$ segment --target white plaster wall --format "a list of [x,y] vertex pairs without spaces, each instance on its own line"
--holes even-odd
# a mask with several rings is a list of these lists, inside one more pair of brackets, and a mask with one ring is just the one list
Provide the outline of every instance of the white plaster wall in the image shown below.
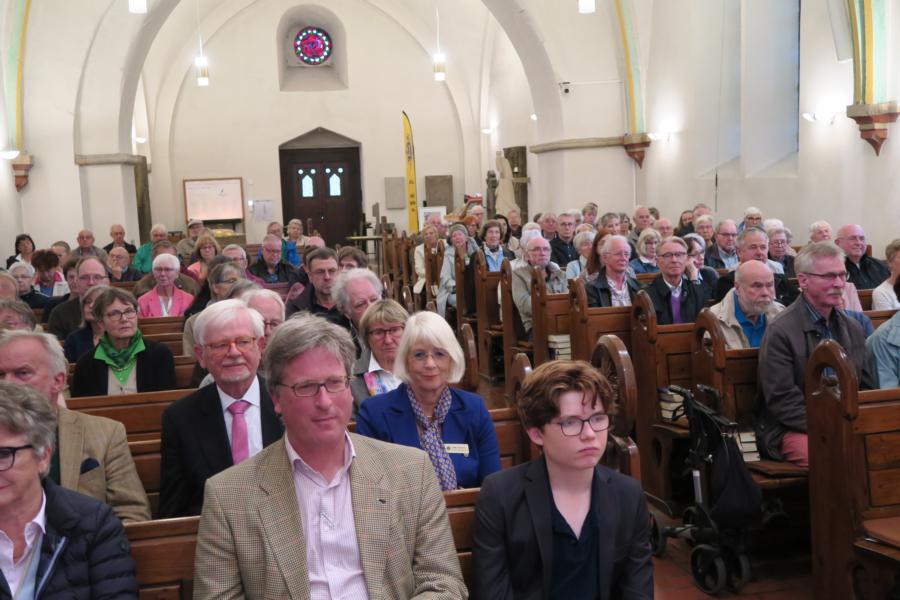
[[[858,126],[843,115],[843,107],[852,101],[852,63],[837,63],[827,7],[824,3],[802,2],[801,22],[800,112],[832,109],[840,112],[832,126],[799,120],[799,153],[795,165],[788,164],[774,172],[756,176],[741,176],[741,157],[733,152],[744,128],[749,127],[733,115],[741,101],[762,102],[733,79],[727,82],[721,130],[728,142],[720,156],[735,159],[719,169],[718,216],[739,218],[746,205],[758,205],[766,216],[780,217],[795,233],[798,243],[806,240],[808,223],[823,217],[836,227],[845,222],[861,221],[880,256],[887,241],[896,237],[900,218],[900,190],[897,179],[900,131],[895,126],[879,157],[859,137]],[[646,179],[646,201],[658,205],[667,216],[676,217],[679,210],[701,200],[712,204],[715,199],[713,182],[707,170],[714,154],[717,108],[713,91],[718,88],[717,71],[719,55],[684,51],[686,36],[695,38],[694,44],[709,45],[712,41],[700,39],[714,31],[718,35],[720,23],[707,19],[704,28],[699,3],[656,2],[648,90],[648,120],[651,131],[669,117],[681,130],[667,142],[653,142],[642,174]],[[739,37],[725,36],[729,55],[736,56],[740,49]],[[897,40],[893,40],[892,56],[898,56]],[[759,35],[766,36],[766,29],[757,29]],[[786,118],[781,127],[792,127]],[[754,44],[766,43],[765,37]]]
[[[379,12],[352,2],[336,2],[329,5],[346,26],[349,58],[349,89],[336,91],[287,93],[278,91],[274,33],[285,3],[268,2],[233,16],[205,45],[211,64],[211,85],[207,88],[196,87],[192,72],[185,77],[177,101],[171,136],[171,180],[175,186],[157,180],[151,181],[154,219],[173,224],[181,223],[183,211],[180,182],[185,178],[244,176],[246,199],[272,199],[275,217],[281,217],[281,190],[278,160],[278,145],[319,126],[361,142],[362,180],[365,211],[378,202],[391,220],[405,219],[403,211],[385,211],[383,177],[400,176],[404,173],[401,110],[406,110],[413,125],[420,190],[424,194],[424,175],[453,174],[455,193],[461,195],[463,179],[460,148],[461,133],[446,86],[432,81],[430,57],[399,26]],[[263,236],[266,223],[257,223],[248,215],[248,239],[255,240]],[[166,197],[167,189],[179,194]]]

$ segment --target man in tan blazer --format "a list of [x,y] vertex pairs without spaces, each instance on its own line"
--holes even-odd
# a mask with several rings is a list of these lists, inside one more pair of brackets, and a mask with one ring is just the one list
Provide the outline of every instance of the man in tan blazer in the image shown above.
[[348,375],[355,357],[355,347],[347,331],[316,316],[302,315],[281,324],[269,341],[264,356],[266,380],[275,408],[285,421],[286,437],[253,457],[207,480],[195,560],[194,597],[198,599],[326,597],[388,599],[467,597],[440,488],[428,455],[419,450],[384,443],[345,432],[352,406]]
[[0,379],[30,386],[45,395],[52,406],[58,410],[58,449],[51,462],[50,476],[62,486],[109,504],[117,516],[124,522],[144,521],[150,519],[150,505],[129,450],[124,426],[118,421],[76,412],[57,405],[56,400],[66,381],[66,363],[59,342],[52,335],[22,331],[8,331],[0,334]]

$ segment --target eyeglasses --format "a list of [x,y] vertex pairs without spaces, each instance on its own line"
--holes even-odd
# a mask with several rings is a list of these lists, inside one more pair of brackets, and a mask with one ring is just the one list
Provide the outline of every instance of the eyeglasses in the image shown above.
[[369,331],[369,335],[374,338],[379,339],[383,339],[386,335],[390,335],[392,337],[396,337],[400,335],[404,332],[405,327],[402,325],[399,325],[388,328],[380,329],[374,329]]
[[603,431],[609,428],[610,422],[609,414],[601,413],[597,413],[586,419],[574,417],[570,417],[558,420],[555,424],[559,425],[563,434],[568,437],[573,437],[581,435],[585,423],[588,423],[594,432],[598,432]]
[[436,363],[449,360],[449,353],[443,350],[435,350],[430,352],[426,351],[416,351],[411,353],[410,356],[414,361],[421,363],[425,363],[430,355]]
[[82,282],[88,282],[92,284],[103,282],[108,280],[108,276],[105,274],[85,274],[78,276],[78,280]]
[[176,269],[165,267],[154,267],[153,270],[154,273],[169,273],[174,272],[177,270]]
[[324,277],[326,274],[333,277],[338,273],[338,269],[335,268],[331,269],[319,269],[313,270],[311,274],[320,277]]
[[264,321],[264,328],[267,329],[274,329],[283,324],[283,321],[279,320],[268,320]]
[[660,254],[659,257],[664,259],[669,260],[676,258],[680,260],[685,258],[688,254],[685,252],[665,252],[667,253]]
[[736,233],[717,233],[716,235],[729,238],[735,238],[739,235]]
[[104,317],[111,320],[118,321],[125,319],[129,320],[136,317],[137,313],[133,308],[129,308],[125,310],[114,310],[104,313]]
[[257,338],[253,337],[240,337],[229,340],[223,340],[207,344],[205,346],[213,356],[221,357],[227,354],[233,345],[239,353],[244,353],[249,352],[255,345]]
[[787,240],[785,239],[771,239],[770,241],[770,245],[773,246],[786,246],[787,244]]
[[818,278],[829,281],[840,280],[845,281],[849,281],[849,273],[846,271],[842,272],[824,273],[804,273],[805,275]]
[[323,382],[303,382],[290,385],[279,383],[276,386],[286,387],[292,390],[295,397],[312,397],[318,394],[320,388],[324,387],[327,392],[334,394],[345,391],[349,385],[350,377],[330,378]]
[[16,453],[21,450],[35,448],[32,444],[15,447],[0,447],[0,472],[10,470],[15,464]]
[[602,255],[607,257],[622,258],[630,258],[630,251],[618,251],[620,252],[608,253],[602,253]]

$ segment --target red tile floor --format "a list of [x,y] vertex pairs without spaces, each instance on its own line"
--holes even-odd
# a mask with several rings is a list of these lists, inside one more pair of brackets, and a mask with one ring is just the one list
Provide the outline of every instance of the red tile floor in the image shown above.
[[[717,596],[707,595],[694,584],[690,566],[690,547],[685,540],[669,538],[664,556],[654,559],[654,587],[656,600],[695,600],[711,598],[736,598],[758,600],[811,600],[813,596],[813,585],[809,558],[808,541],[804,541],[804,533],[788,536],[788,540],[775,540],[766,548],[766,538],[771,538],[771,531],[756,535],[751,542],[754,547],[750,552],[752,579],[738,593],[725,590]],[[492,386],[483,381],[478,391],[485,400],[489,408],[498,408],[506,406],[502,386]],[[678,525],[677,521],[663,516],[666,525]]]

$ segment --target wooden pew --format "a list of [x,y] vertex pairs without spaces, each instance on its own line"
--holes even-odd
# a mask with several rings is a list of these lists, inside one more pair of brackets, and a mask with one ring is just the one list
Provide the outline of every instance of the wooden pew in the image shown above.
[[649,296],[643,289],[635,296],[631,319],[633,360],[638,387],[637,436],[642,471],[641,480],[649,499],[660,508],[672,514],[679,513],[672,494],[672,476],[675,469],[670,462],[675,440],[687,440],[689,433],[686,426],[663,420],[658,400],[658,389],[673,385],[690,388],[691,382],[691,337],[694,323],[667,325],[658,325],[654,308]]
[[538,366],[550,360],[549,335],[569,335],[570,299],[568,293],[562,293],[552,294],[547,292],[545,275],[543,269],[536,269],[533,273],[531,284],[532,314],[532,332],[534,365]]
[[385,298],[390,299],[395,299],[394,296],[393,282],[390,277],[388,273],[383,273],[380,278],[383,288],[383,293]]
[[890,319],[896,312],[896,310],[882,310],[878,311],[870,310],[865,310],[864,313],[871,320],[874,327],[876,329],[886,321]]
[[429,252],[425,252],[425,303],[432,301],[436,301],[436,297],[433,291],[440,285],[440,275],[444,257],[445,245],[439,241],[437,253],[432,254]]
[[479,249],[474,256],[475,264],[475,286],[477,337],[479,353],[479,371],[481,376],[493,382],[495,377],[502,378],[503,373],[496,373],[492,366],[494,353],[498,344],[502,344],[503,332],[503,326],[500,317],[500,306],[498,300],[498,292],[501,276],[500,272],[489,272],[483,251]]
[[612,386],[617,409],[608,438],[607,448],[602,461],[607,466],[622,473],[641,480],[640,456],[638,448],[632,438],[637,408],[638,394],[634,370],[630,355],[621,339],[613,335],[603,335],[598,339],[591,357],[591,364],[604,374]]
[[[700,312],[694,325],[691,343],[692,374],[694,385],[692,389],[698,401],[712,404],[700,386],[707,386],[716,390],[720,397],[719,406],[711,406],[729,420],[737,424],[741,430],[753,430],[753,413],[758,387],[758,349],[726,349],[725,340],[717,319],[708,308]],[[767,460],[746,462],[756,482],[765,490],[806,485],[806,470],[787,462]]]
[[191,382],[197,361],[194,357],[183,355],[177,355],[174,357],[175,367],[175,383],[176,389],[187,389],[191,387]]
[[181,355],[183,351],[183,335],[180,331],[176,333],[158,333],[142,334],[145,339],[158,342],[166,345],[174,356]]
[[468,307],[467,284],[465,277],[465,257],[461,254],[454,254],[454,265],[455,288],[456,304],[455,310],[456,314],[456,329],[458,333],[461,329],[463,324],[469,324],[473,327],[477,327],[477,320],[475,316],[470,316],[469,311],[475,307]]
[[67,399],[67,408],[89,414],[101,416],[120,421],[125,427],[129,441],[138,441],[159,439],[161,430],[161,417],[163,412],[171,403],[196,391],[195,389],[181,389],[114,396],[92,396]]
[[[860,391],[853,363],[836,342],[829,340],[818,345],[807,365],[805,382],[810,465],[809,474],[814,594],[816,598],[896,598],[900,590],[900,442],[900,388],[866,391]],[[830,369],[835,375],[823,376],[825,369]]]
[[124,529],[131,546],[131,553],[135,563],[135,568],[141,600],[155,600],[186,598],[192,597],[194,564],[198,528],[200,517],[187,517],[125,524]]
[[459,382],[459,386],[469,391],[474,392],[477,390],[479,382],[477,345],[471,325],[467,324],[463,324],[459,332],[459,340],[463,350],[465,361],[465,372],[462,381]]
[[400,299],[400,303],[409,314],[413,314],[417,309],[413,293],[410,285],[406,284],[401,288]]
[[133,294],[136,282],[134,281],[128,281],[126,282],[116,282],[109,284],[113,287],[119,288],[129,292]]
[[863,311],[868,311],[872,310],[872,289],[858,289],[857,291],[858,295]]
[[631,352],[631,307],[599,307],[589,308],[584,281],[580,279],[574,279],[569,282],[570,320],[570,332],[572,359],[590,361],[598,340],[604,335],[614,335],[622,341],[627,351]]
[[159,497],[161,482],[160,466],[161,462],[161,443],[158,435],[157,438],[137,441],[129,441],[128,446],[135,464],[137,473],[150,502],[151,515],[154,519],[158,513]]
[[512,299],[511,284],[511,269],[509,259],[504,259],[501,265],[501,307],[503,334],[504,371],[506,375],[506,398],[512,398],[512,382],[510,376],[511,369],[514,357],[517,353],[531,354],[534,345],[528,339],[518,310]]
[[138,328],[144,336],[159,334],[167,334],[178,333],[179,335],[183,332],[185,319],[182,315],[181,316],[165,317],[140,318],[138,322]]

